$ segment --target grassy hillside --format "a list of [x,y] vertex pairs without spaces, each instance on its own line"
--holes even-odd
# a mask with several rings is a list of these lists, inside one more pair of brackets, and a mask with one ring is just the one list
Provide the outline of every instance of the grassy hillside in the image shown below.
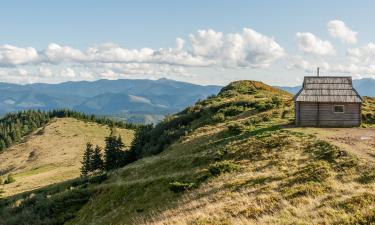
[[364,102],[362,108],[362,116],[364,124],[364,126],[368,127],[369,126],[375,127],[375,98],[368,97],[364,97]]
[[[110,129],[106,126],[91,122],[85,122],[71,118],[58,118],[51,121],[44,127],[37,130],[26,138],[22,143],[12,146],[0,155],[0,171],[3,171],[4,175],[11,173],[16,180],[16,182],[3,186],[4,196],[12,195],[74,178],[79,177],[82,157],[86,142],[91,142],[95,145],[104,146],[104,138],[109,135]],[[117,129],[117,132],[122,136],[125,143],[129,145],[133,136],[133,130]]]
[[[233,82],[217,95],[202,101],[167,119],[151,130],[147,131],[132,149],[137,157],[137,161],[107,175],[86,180],[77,180],[40,189],[36,192],[20,194],[0,201],[0,217],[6,218],[4,224],[29,224],[32,220],[36,224],[195,224],[199,225],[218,224],[368,224],[375,221],[375,167],[373,166],[375,141],[372,128],[357,128],[359,137],[355,141],[364,143],[355,146],[364,152],[358,155],[356,149],[349,149],[351,145],[338,145],[346,140],[346,136],[335,136],[336,141],[331,140],[326,128],[304,129],[292,127],[294,112],[290,94],[258,82],[248,81]],[[366,107],[373,107],[372,103],[368,101]],[[334,133],[340,135],[345,129]],[[366,125],[372,121],[365,119]]]

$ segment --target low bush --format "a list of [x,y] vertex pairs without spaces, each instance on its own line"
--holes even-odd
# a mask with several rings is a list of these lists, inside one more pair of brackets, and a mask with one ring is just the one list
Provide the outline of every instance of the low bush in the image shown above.
[[246,126],[242,125],[244,124],[238,123],[230,123],[228,126],[228,131],[232,134],[236,135],[240,134],[246,130]]
[[169,183],[169,188],[172,192],[176,193],[180,193],[191,189],[196,185],[193,183],[188,183],[176,181]]
[[306,151],[307,151],[313,154],[316,159],[320,160],[324,160],[330,163],[331,163],[335,164],[338,169],[342,169],[355,167],[358,166],[358,159],[354,157],[347,152],[325,141],[318,141],[307,146]]
[[232,162],[228,161],[221,161],[223,162],[218,162],[211,165],[210,166],[208,170],[211,175],[214,176],[218,176],[224,173],[230,173],[228,172],[238,171],[240,168],[240,166]]
[[372,208],[375,204],[375,195],[370,193],[364,192],[366,193],[359,194],[361,195],[354,196],[343,201],[338,203],[338,206],[348,212],[354,212],[358,210],[359,209]]
[[329,164],[325,161],[319,161],[313,162],[299,169],[295,174],[295,178],[291,180],[291,183],[299,183],[314,182],[321,183],[327,180],[330,176],[330,168]]
[[223,122],[225,121],[225,117],[224,113],[217,113],[213,115],[212,120],[215,122]]
[[245,111],[246,109],[245,107],[241,106],[231,105],[231,106],[221,109],[217,112],[222,113],[226,116],[235,116]]
[[15,180],[13,176],[11,175],[13,174],[9,174],[5,180],[4,179],[4,184],[9,184],[15,182]]
[[294,198],[311,196],[312,197],[318,196],[323,194],[328,190],[330,189],[325,186],[320,184],[321,183],[311,182],[306,182],[308,183],[293,185],[295,186],[288,187],[283,190],[283,192],[286,196],[288,198]]
[[369,184],[374,182],[375,180],[375,169],[373,166],[372,168],[366,169],[361,175],[358,180],[360,183],[365,184]]

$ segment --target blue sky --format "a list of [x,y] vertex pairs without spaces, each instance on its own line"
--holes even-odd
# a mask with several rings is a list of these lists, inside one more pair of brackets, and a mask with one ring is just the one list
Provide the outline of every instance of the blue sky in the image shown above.
[[371,23],[375,18],[373,1],[275,1],[218,0],[194,1],[120,1],[108,0],[104,1],[74,0],[59,1],[23,0],[0,2],[0,81],[19,83],[42,82],[54,83],[70,80],[87,80],[128,78],[133,79],[144,78],[157,79],[163,77],[203,84],[225,84],[236,79],[254,79],[277,85],[297,85],[304,75],[313,74],[316,66],[322,67],[322,73],[328,75],[351,75],[356,78],[375,76],[375,65],[371,64],[375,56],[375,32]]

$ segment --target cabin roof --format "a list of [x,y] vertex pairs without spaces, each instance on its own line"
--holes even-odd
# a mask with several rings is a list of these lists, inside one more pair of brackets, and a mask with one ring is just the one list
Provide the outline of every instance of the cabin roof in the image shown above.
[[294,100],[298,102],[322,102],[327,103],[331,102],[344,103],[361,103],[362,99],[358,92],[353,88],[352,83],[352,78],[349,76],[343,77],[323,76],[325,77],[311,76],[305,76],[303,84],[302,89],[295,95]]

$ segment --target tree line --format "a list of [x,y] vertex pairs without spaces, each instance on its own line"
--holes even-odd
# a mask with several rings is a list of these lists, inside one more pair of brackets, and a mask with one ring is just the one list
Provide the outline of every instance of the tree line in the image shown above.
[[94,115],[90,115],[72,110],[66,109],[59,109],[55,110],[48,111],[34,110],[30,110],[22,111],[14,113],[9,113],[4,116],[0,119],[0,153],[15,143],[19,142],[25,136],[30,134],[37,129],[42,127],[46,125],[51,119],[56,118],[63,118],[70,117],[89,122],[93,122],[104,125],[107,125],[111,127],[116,127],[130,129],[136,129],[139,125],[128,123],[122,121],[118,121],[108,118]]

